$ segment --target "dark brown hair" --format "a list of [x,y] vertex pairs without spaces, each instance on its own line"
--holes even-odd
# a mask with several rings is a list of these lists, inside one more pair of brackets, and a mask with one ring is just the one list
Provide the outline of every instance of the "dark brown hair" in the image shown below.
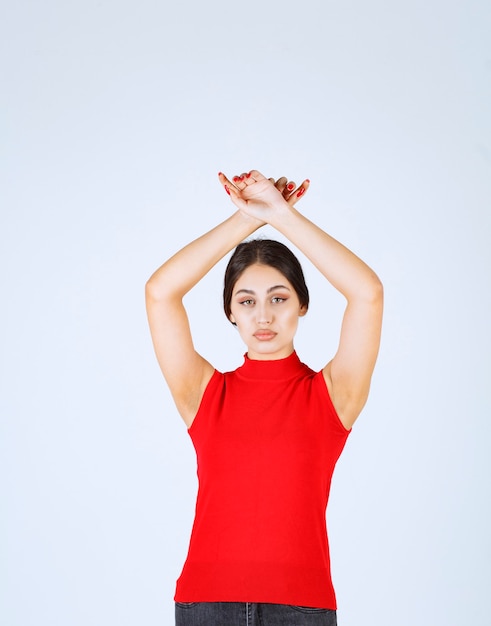
[[270,266],[276,269],[286,277],[293,287],[299,299],[301,305],[307,309],[309,304],[309,294],[301,265],[297,258],[289,248],[278,241],[267,239],[256,239],[238,244],[227,265],[224,278],[223,301],[224,310],[227,317],[230,321],[232,293],[234,286],[241,275],[250,265],[259,264]]

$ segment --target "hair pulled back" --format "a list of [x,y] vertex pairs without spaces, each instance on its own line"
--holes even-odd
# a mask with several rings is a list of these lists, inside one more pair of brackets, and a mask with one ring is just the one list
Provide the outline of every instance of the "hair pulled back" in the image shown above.
[[309,294],[300,262],[290,249],[278,241],[267,239],[255,239],[239,244],[232,255],[225,270],[223,296],[224,313],[230,321],[231,313],[231,301],[234,286],[241,275],[249,266],[256,264],[271,266],[284,275],[293,287],[299,299],[301,305],[307,309],[309,304]]

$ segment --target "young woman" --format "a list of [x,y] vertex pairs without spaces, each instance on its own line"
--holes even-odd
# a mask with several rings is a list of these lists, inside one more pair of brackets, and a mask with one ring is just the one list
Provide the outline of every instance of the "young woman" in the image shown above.
[[[325,514],[333,470],[352,427],[366,402],[379,347],[383,301],[382,284],[373,271],[359,258],[293,208],[297,200],[308,190],[308,179],[298,187],[283,177],[276,182],[253,170],[230,179],[221,173],[218,178],[237,209],[228,219],[175,254],[155,272],[146,284],[146,302],[150,327],[157,358],[178,410],[187,426],[197,454],[199,486],[195,517],[188,554],[175,594],[177,626],[331,626],[336,624],[336,601],[331,579]],[[293,346],[299,318],[306,315],[310,298],[298,260],[284,244],[269,240],[242,241],[268,223],[300,250],[347,300],[337,352],[320,372],[314,372],[299,360]],[[195,350],[182,298],[213,266],[236,246],[225,273],[224,310],[247,347],[243,365],[233,372],[220,373]]]

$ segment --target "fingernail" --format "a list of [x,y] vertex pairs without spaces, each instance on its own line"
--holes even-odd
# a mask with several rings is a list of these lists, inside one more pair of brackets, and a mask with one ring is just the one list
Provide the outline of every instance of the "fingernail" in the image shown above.
[[248,178],[252,175],[251,174],[250,172],[248,173],[247,173],[245,177]]
[[234,176],[233,179],[234,182],[236,182],[240,181],[240,177],[238,176]]
[[230,191],[227,185],[224,186],[226,192],[227,192],[228,195],[230,195]]
[[287,186],[287,189],[291,191],[292,190],[294,189],[295,185],[293,183],[289,183]]
[[304,187],[300,188],[296,195],[296,197],[300,197],[301,196],[305,193],[305,189],[303,188]]
[[308,179],[307,178],[305,182],[310,183],[310,180]]
[[218,172],[218,176],[221,176],[222,174],[222,172]]

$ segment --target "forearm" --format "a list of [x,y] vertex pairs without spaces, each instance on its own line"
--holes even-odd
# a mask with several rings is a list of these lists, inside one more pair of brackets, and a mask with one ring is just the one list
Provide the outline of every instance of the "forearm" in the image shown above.
[[193,287],[229,252],[261,226],[261,222],[237,212],[205,234],[188,244],[169,259],[151,276],[146,285],[147,293],[153,300],[176,297],[181,298]]
[[362,298],[370,299],[377,296],[381,290],[381,283],[374,271],[352,252],[347,248],[293,208],[286,206],[279,211],[275,212],[274,217],[268,222],[282,234],[306,256],[336,289],[342,293],[347,299]]

